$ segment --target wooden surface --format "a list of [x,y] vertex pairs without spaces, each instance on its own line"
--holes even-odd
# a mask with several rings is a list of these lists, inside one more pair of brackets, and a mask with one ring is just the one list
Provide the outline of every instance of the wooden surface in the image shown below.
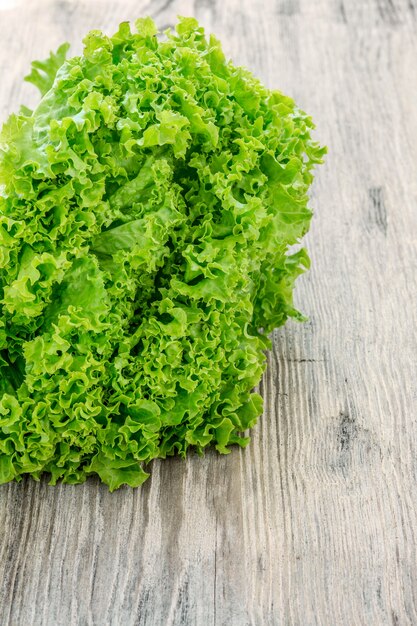
[[0,0],[0,119],[22,102],[33,103],[34,89],[20,82],[33,58],[42,58],[65,39],[80,49],[80,39],[91,27],[112,31],[120,21],[151,13],[163,28],[174,23],[176,14],[194,15],[223,40],[225,50],[237,63],[247,65],[270,86],[288,93],[316,119],[319,139],[330,147],[326,165],[320,169],[311,196],[316,215],[308,241],[313,263],[312,273],[298,281],[297,305],[311,317],[306,325],[291,324],[275,333],[269,368],[262,385],[266,408],[248,449],[223,457],[211,452],[205,457],[154,463],[151,479],[140,490],[122,489],[112,495],[94,479],[81,486],[50,487],[29,481],[0,487],[0,625],[108,625],[288,626],[417,625],[417,401],[416,365],[417,285],[417,3],[411,0],[109,0]]

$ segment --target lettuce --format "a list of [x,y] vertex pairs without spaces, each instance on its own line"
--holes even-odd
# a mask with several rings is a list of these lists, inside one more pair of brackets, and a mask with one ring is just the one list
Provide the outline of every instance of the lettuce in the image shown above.
[[23,474],[50,474],[50,482],[80,483],[94,473],[113,490],[124,484],[138,487],[147,477],[146,466],[152,459],[213,446],[221,453],[228,453],[232,444],[247,445],[246,431],[253,426],[262,410],[262,398],[252,391],[263,374],[269,332],[290,318],[303,319],[291,302],[295,278],[310,265],[305,250],[289,251],[308,230],[311,216],[306,200],[314,165],[321,162],[325,150],[311,139],[312,121],[280,92],[267,90],[248,71],[228,63],[216,38],[206,36],[194,18],[180,19],[175,32],[158,39],[154,23],[149,18],[137,20],[134,34],[125,22],[111,38],[95,30],[85,37],[83,55],[66,60],[67,44],[44,62],[35,62],[27,79],[40,89],[42,97],[35,111],[24,108],[5,123],[0,139],[0,482],[20,480]]

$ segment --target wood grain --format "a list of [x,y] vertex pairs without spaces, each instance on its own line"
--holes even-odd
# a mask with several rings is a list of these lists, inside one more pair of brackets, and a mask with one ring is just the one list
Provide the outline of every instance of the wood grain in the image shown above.
[[125,0],[0,0],[0,118],[35,98],[31,86],[20,84],[32,58],[41,58],[65,39],[78,46],[82,36],[92,27],[112,31],[120,21],[151,13],[163,27],[174,23],[177,14],[194,15],[221,38],[228,56],[252,69],[265,82],[291,95],[316,119],[319,138],[331,148],[325,166],[319,172],[311,196],[316,215],[308,240],[313,270],[298,283],[297,303],[311,318],[306,325],[291,324],[276,332],[262,389],[266,406],[249,448],[222,458],[216,454],[154,463],[151,479],[139,490],[122,489],[112,495],[93,478],[86,485],[49,487],[29,480],[0,487],[0,624],[5,625],[135,625],[262,626],[417,625],[417,386],[416,369],[417,283],[417,5],[414,0]]

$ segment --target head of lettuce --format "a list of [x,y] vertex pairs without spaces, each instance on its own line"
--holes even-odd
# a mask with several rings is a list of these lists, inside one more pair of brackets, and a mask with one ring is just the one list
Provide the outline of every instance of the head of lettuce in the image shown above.
[[0,482],[48,473],[52,482],[80,483],[94,473],[113,490],[124,484],[136,487],[147,478],[146,465],[152,459],[214,445],[219,452],[227,453],[231,444],[245,445],[244,431],[253,426],[262,409],[261,397],[252,391],[263,373],[268,333],[291,317],[300,318],[292,303],[293,280],[309,265],[306,251],[288,252],[308,230],[311,215],[306,194],[312,179],[311,168],[322,159],[324,149],[311,140],[312,121],[280,92],[267,90],[246,70],[227,62],[216,39],[205,35],[195,19],[180,19],[175,31],[160,41],[152,19],[139,19],[133,34],[127,22],[110,38],[95,30],[86,35],[83,55],[66,60],[67,44],[43,62],[35,62],[27,79],[40,88],[42,99],[34,112],[26,108],[9,118],[2,130],[0,156]]

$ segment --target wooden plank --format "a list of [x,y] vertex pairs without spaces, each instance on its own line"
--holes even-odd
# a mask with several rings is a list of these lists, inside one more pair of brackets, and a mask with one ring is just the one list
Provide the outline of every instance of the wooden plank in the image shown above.
[[248,66],[267,83],[293,96],[316,119],[319,137],[331,150],[311,193],[316,215],[308,243],[314,266],[300,282],[295,299],[311,320],[305,325],[290,324],[276,332],[262,389],[266,407],[249,448],[222,458],[216,454],[154,463],[151,479],[139,490],[122,489],[112,494],[94,478],[85,485],[51,487],[29,481],[0,487],[0,623],[18,625],[119,624],[162,625],[292,625],[417,624],[416,530],[417,516],[416,322],[417,219],[416,10],[415,0],[280,0],[265,2],[258,0],[204,0],[104,1],[0,0],[0,65],[2,77],[0,112],[2,119],[22,101],[33,103],[32,87],[19,83],[33,57],[40,58],[65,39],[75,43],[92,27],[112,31],[119,21],[150,13],[164,26],[174,23],[176,14],[194,14],[223,40],[225,51],[237,62]]

